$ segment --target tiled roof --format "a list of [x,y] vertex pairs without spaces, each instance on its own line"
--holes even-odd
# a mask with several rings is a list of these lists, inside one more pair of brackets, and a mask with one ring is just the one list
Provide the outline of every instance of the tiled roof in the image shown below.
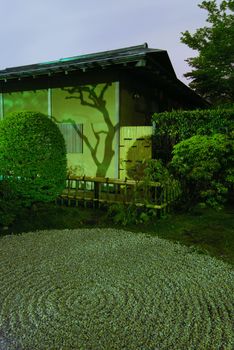
[[155,57],[163,55],[165,60],[169,66],[170,73],[175,74],[166,51],[164,50],[148,48],[147,42],[146,44],[135,46],[108,51],[107,51],[83,55],[60,59],[55,61],[44,62],[37,64],[7,68],[0,71],[0,80],[12,79],[22,77],[34,76],[48,74],[56,74],[64,71],[85,70],[99,67],[103,68],[118,65],[126,65],[131,64],[141,66],[143,61],[149,54]]
[[91,71],[95,69],[117,68],[120,67],[128,69],[128,68],[141,69],[142,72],[169,87],[179,92],[185,98],[189,98],[202,105],[207,105],[207,103],[198,95],[177,78],[169,57],[167,51],[165,50],[149,48],[147,42],[142,45],[134,46],[113,50],[65,58],[54,61],[44,62],[30,65],[7,68],[0,71],[0,85],[5,85],[8,81],[19,80],[32,77],[34,78],[41,77],[55,76],[62,73],[65,74],[75,72],[82,72]]

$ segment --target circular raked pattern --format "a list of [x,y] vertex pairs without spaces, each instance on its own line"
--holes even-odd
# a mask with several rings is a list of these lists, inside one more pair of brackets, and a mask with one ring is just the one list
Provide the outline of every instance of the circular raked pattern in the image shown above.
[[191,249],[156,237],[110,229],[82,229],[84,230],[42,231],[14,236],[5,236],[0,239],[0,349],[9,350],[54,350],[59,349],[96,350],[107,349],[176,350],[191,349],[198,350],[233,349],[233,345],[234,273],[231,266],[208,256],[194,253]]

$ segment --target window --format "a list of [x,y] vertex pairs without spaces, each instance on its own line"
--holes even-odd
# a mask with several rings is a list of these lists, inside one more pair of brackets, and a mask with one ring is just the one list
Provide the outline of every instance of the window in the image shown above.
[[82,137],[83,133],[83,124],[69,123],[59,123],[57,124],[65,140],[66,147],[67,153],[83,153],[83,141]]

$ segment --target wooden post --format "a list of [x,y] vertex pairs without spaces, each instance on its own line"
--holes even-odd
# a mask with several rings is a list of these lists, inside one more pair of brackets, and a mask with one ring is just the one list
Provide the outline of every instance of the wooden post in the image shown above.
[[96,181],[94,183],[94,198],[95,208],[99,207],[100,191],[100,183]]
[[78,195],[79,185],[79,180],[78,179],[74,180],[76,181],[76,188],[75,193],[76,207],[78,207],[79,203]]

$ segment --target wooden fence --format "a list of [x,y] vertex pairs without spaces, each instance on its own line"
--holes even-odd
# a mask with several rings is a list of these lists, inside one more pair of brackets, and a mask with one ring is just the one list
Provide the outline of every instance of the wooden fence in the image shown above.
[[128,127],[121,127],[120,130],[119,158],[119,178],[124,179],[127,177],[129,177],[128,174],[129,169],[135,166],[143,160],[147,160],[152,159],[152,126],[130,126],[132,127],[126,126]]
[[169,186],[164,185],[164,186],[157,182],[151,182],[146,185],[143,181],[137,181],[126,179],[125,180],[108,178],[88,177],[84,176],[82,177],[69,177],[66,182],[66,188],[57,200],[57,203],[72,205],[72,204],[77,206],[81,204],[85,206],[89,203],[94,207],[98,207],[104,203],[122,203],[127,205],[132,204],[139,206],[143,206],[155,209],[161,212],[167,211],[169,209],[170,205],[180,194],[180,188],[177,181],[172,182]]

